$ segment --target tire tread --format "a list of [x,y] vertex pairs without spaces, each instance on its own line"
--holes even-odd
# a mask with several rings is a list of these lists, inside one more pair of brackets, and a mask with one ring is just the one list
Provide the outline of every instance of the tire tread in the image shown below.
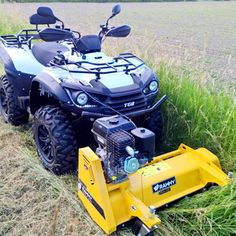
[[9,82],[8,77],[5,75],[1,77],[1,82],[6,93],[8,101],[8,110],[9,112],[7,118],[5,115],[4,118],[5,122],[9,123],[16,126],[23,124],[28,122],[29,117],[29,113],[27,111],[23,110],[16,104],[14,96],[14,89],[13,85]]
[[38,125],[43,124],[50,130],[53,140],[53,144],[55,151],[55,160],[53,165],[49,166],[44,160],[43,156],[40,152],[36,142],[36,147],[41,160],[45,168],[52,172],[56,174],[64,174],[69,173],[75,171],[77,166],[78,150],[78,145],[76,135],[70,122],[68,117],[64,111],[60,108],[52,105],[48,105],[40,108],[34,115],[34,123],[33,127],[34,137],[36,141],[37,130]]

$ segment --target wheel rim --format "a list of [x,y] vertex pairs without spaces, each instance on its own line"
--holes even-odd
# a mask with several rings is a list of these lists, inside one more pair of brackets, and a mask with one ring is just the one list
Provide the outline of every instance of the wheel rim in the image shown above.
[[40,125],[38,128],[38,142],[40,151],[44,159],[48,164],[52,164],[54,162],[54,158],[52,145],[49,131],[48,130],[44,125]]
[[0,102],[2,110],[5,115],[8,115],[8,107],[7,100],[7,96],[4,89],[2,87],[0,90]]

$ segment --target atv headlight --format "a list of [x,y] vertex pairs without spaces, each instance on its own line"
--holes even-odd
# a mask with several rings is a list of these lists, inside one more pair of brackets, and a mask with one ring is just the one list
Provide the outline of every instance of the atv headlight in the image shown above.
[[81,93],[77,96],[77,103],[81,106],[87,105],[86,104],[88,101],[88,96],[84,93],[83,92]]
[[151,92],[153,92],[157,91],[158,87],[158,82],[157,81],[153,81],[149,84],[149,88]]

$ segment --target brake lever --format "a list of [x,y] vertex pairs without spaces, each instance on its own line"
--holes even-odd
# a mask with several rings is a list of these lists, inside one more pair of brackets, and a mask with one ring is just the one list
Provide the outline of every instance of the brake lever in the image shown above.
[[109,30],[109,29],[105,24],[101,24],[100,26],[101,30],[99,33],[99,35],[98,35],[100,39],[101,42],[103,38]]

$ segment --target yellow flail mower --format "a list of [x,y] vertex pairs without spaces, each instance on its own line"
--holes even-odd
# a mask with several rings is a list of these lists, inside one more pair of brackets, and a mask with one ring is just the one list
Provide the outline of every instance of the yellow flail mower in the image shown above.
[[228,185],[232,174],[225,174],[222,170],[218,158],[212,153],[203,147],[195,150],[183,144],[181,144],[177,150],[157,156],[155,156],[155,134],[149,130],[144,128],[137,128],[133,122],[121,116],[112,117],[100,118],[94,122],[92,131],[98,146],[95,152],[88,147],[82,148],[79,151],[78,192],[79,197],[93,220],[104,230],[106,234],[110,234],[116,231],[118,226],[124,224],[132,219],[136,219],[133,225],[135,235],[143,236],[152,235],[155,230],[157,230],[161,220],[156,213],[158,208],[204,188],[210,184],[216,184],[222,186]]

